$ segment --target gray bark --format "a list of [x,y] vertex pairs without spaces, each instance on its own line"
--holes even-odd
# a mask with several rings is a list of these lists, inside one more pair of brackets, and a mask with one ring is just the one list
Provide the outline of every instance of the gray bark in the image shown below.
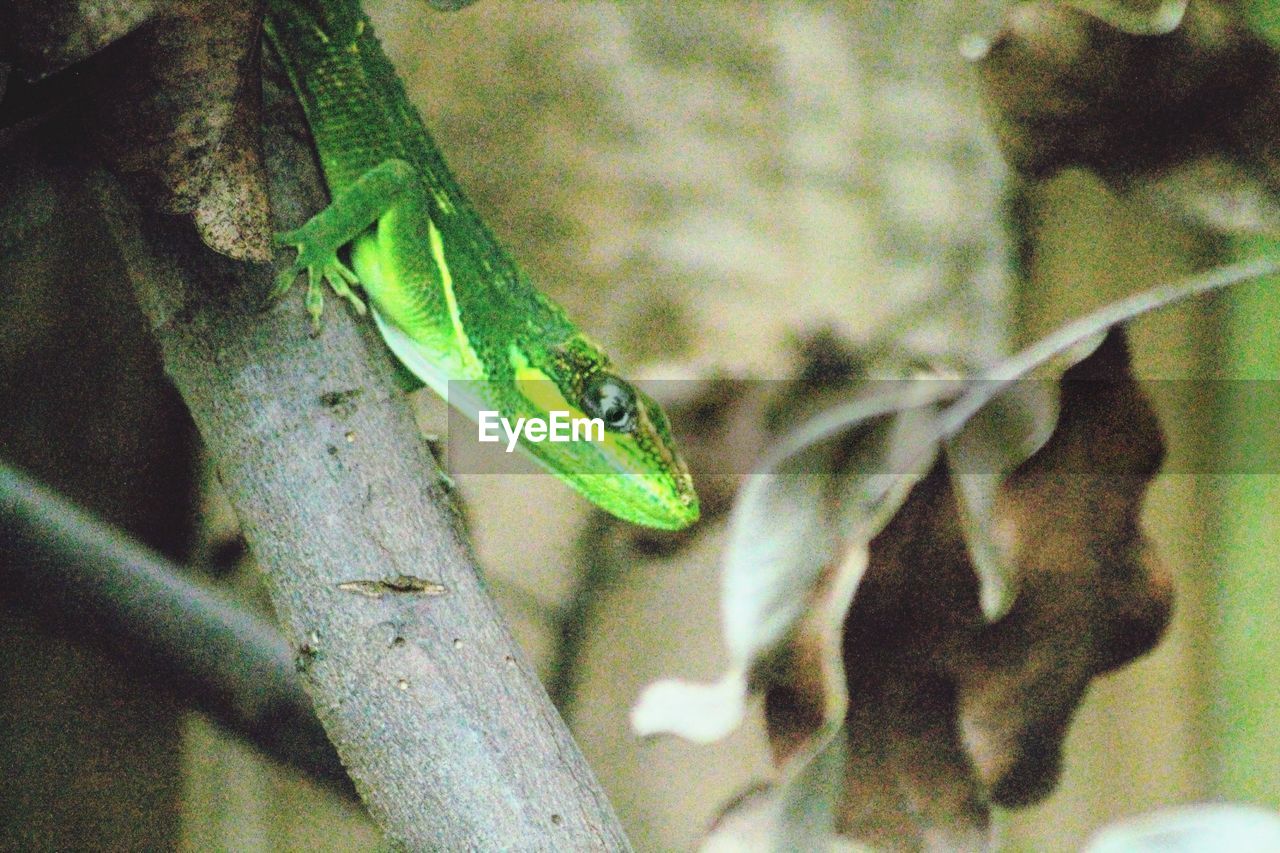
[[[435,462],[415,426],[407,400],[395,390],[387,351],[366,323],[359,323],[343,305],[331,300],[320,336],[311,337],[299,287],[269,311],[260,308],[272,271],[219,257],[199,244],[189,220],[143,211],[126,198],[113,178],[98,173],[93,182],[168,371],[191,410],[256,557],[266,573],[284,633],[305,662],[304,678],[325,727],[375,819],[395,844],[422,850],[627,849],[628,844],[603,793],[486,592]],[[296,106],[269,80],[264,131],[278,227],[294,227],[325,203]],[[345,582],[389,578],[407,574],[444,586],[442,595],[393,592],[375,598],[338,587]]]

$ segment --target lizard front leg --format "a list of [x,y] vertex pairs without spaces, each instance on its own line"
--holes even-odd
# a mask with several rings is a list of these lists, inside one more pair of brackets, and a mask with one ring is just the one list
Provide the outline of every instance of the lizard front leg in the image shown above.
[[304,300],[314,328],[318,332],[323,309],[323,283],[327,283],[337,296],[347,299],[360,315],[367,313],[365,303],[350,287],[360,283],[357,275],[337,257],[338,250],[361,234],[387,212],[403,192],[417,184],[418,178],[413,166],[402,160],[390,159],[370,170],[335,196],[331,204],[314,216],[300,228],[275,234],[276,245],[295,247],[297,255],[292,264],[279,272],[270,297],[273,301],[284,295],[304,270],[308,276],[308,290]]

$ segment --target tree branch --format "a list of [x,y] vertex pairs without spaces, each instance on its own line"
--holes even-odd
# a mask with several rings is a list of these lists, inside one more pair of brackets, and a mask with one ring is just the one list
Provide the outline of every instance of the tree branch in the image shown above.
[[182,702],[207,713],[271,755],[352,797],[356,795],[342,766],[317,721],[295,671],[292,651],[269,622],[240,606],[218,590],[187,577],[169,561],[22,474],[0,464],[0,579],[6,602],[37,612],[65,635],[108,652],[132,672],[179,697]]
[[[164,363],[191,410],[251,545],[271,582],[271,595],[287,638],[307,662],[303,674],[320,718],[375,819],[395,843],[414,849],[625,849],[629,848],[608,802],[486,592],[431,454],[415,427],[409,405],[394,386],[390,361],[379,339],[340,305],[327,310],[322,335],[310,337],[298,289],[268,313],[257,309],[270,285],[270,269],[218,257],[200,244],[188,220],[142,211],[125,196],[114,179],[98,172],[92,180],[144,310],[162,348]],[[274,78],[264,85],[268,166],[279,227],[295,226],[325,203],[296,106]],[[404,575],[443,585],[441,595],[393,591],[374,598],[339,585]]]

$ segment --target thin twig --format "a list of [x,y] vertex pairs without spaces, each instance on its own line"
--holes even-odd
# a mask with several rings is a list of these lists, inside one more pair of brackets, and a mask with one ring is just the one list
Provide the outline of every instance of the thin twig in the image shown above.
[[180,568],[26,476],[0,464],[0,583],[6,603],[33,611],[62,634],[109,653],[134,674],[173,694],[183,703],[204,712],[271,755],[354,798],[356,793],[315,715],[295,671],[293,653],[272,625],[214,588],[186,577]]

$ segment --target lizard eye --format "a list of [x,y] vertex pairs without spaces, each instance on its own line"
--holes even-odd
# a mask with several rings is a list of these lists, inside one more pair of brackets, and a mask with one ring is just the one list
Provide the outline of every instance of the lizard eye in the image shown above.
[[634,389],[622,380],[609,374],[599,373],[588,380],[584,388],[581,402],[583,411],[590,417],[602,419],[606,429],[614,432],[631,432],[634,428],[638,417],[636,395]]

